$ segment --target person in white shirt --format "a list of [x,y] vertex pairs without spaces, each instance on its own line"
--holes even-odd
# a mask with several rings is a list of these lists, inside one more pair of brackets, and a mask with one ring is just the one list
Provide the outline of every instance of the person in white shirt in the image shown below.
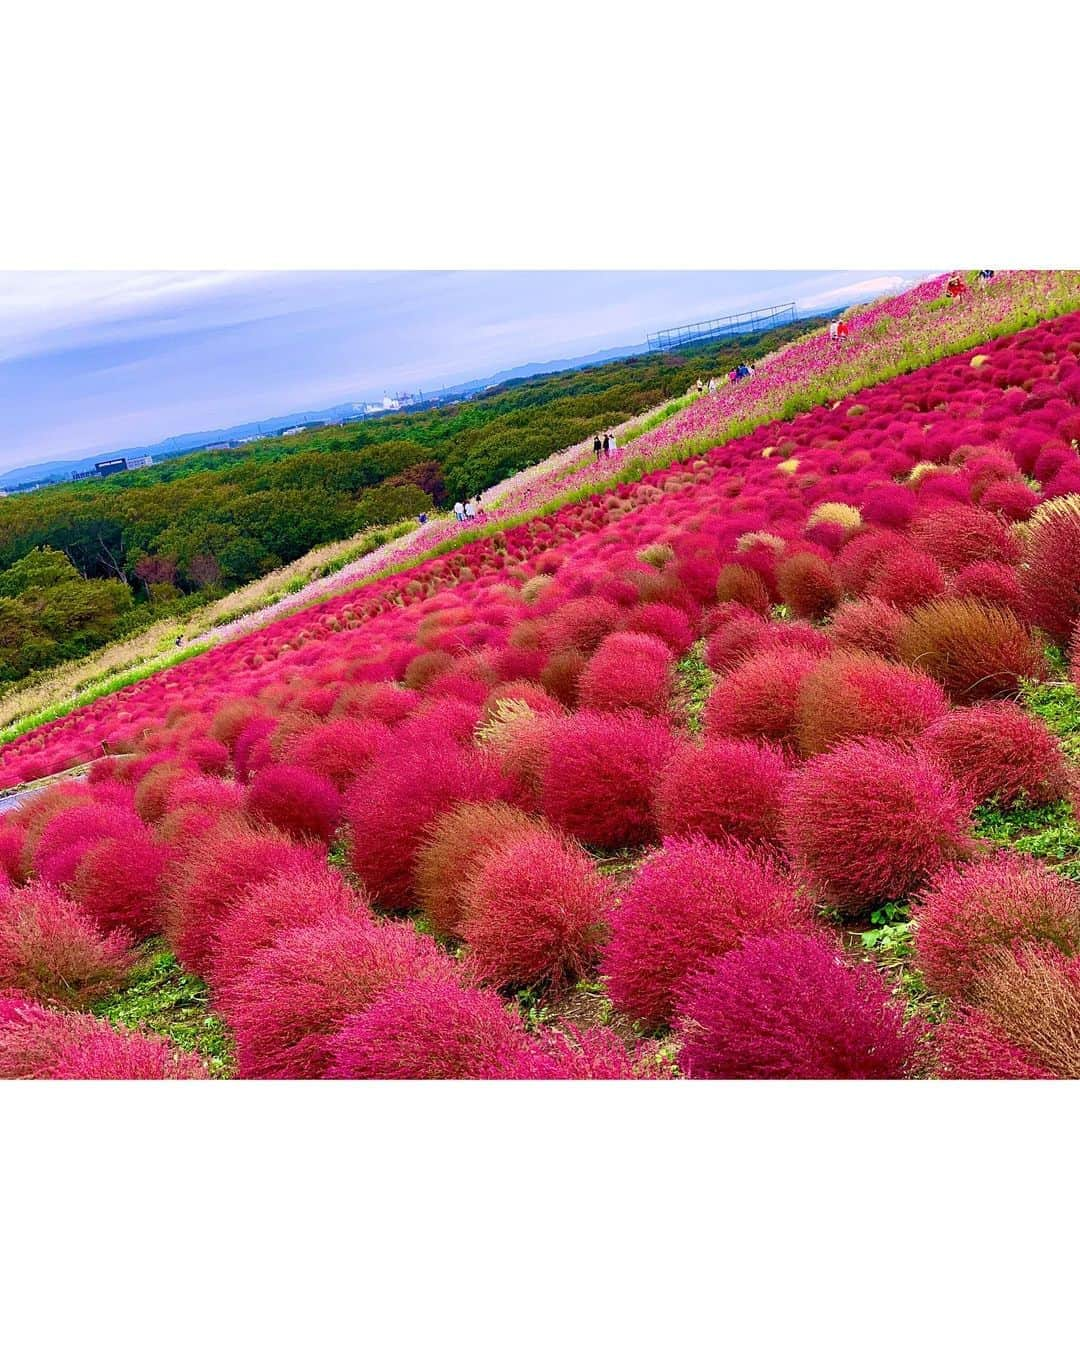
[[459,523],[464,522],[465,518],[465,507],[463,503],[459,501],[454,505],[453,509],[455,516]]
[[838,340],[839,334],[839,325],[838,320],[834,320],[829,323],[828,333],[830,340]]
[[713,395],[716,391],[717,385],[715,377],[711,377],[708,384],[708,392]]
[[472,500],[467,500],[464,505],[464,510],[465,516],[468,520],[472,520],[476,518],[477,513],[475,505]]
[[615,432],[612,429],[609,433],[609,456],[614,456],[617,451],[617,441]]

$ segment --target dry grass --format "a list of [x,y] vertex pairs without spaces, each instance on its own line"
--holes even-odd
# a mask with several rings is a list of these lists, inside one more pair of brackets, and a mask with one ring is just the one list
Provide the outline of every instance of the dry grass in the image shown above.
[[1010,952],[999,952],[988,958],[977,989],[977,998],[1011,1041],[1058,1076],[1071,1079],[1080,1078],[1080,988],[1062,961],[1040,958],[1035,952],[1024,952],[1019,959]]

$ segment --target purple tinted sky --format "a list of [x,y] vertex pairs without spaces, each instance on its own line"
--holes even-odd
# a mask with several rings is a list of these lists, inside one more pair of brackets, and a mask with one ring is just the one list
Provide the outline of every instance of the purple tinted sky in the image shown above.
[[519,272],[0,272],[0,469],[149,443],[169,436],[380,396],[386,391],[438,387],[524,363],[569,357],[642,341],[647,330],[792,298],[805,308],[854,302],[918,278],[924,272],[811,271]]

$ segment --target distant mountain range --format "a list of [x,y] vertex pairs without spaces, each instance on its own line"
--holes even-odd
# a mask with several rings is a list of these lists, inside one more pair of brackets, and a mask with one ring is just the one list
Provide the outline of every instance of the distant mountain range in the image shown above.
[[[151,455],[157,460],[195,451],[217,443],[271,435],[294,426],[356,418],[362,415],[363,403],[349,401],[317,411],[295,412],[282,416],[269,417],[224,428],[169,437],[153,444],[106,452],[102,451],[79,458],[43,461],[0,472],[0,489],[9,490],[22,485],[66,481],[76,472],[88,471],[103,459]],[[633,345],[606,349],[575,357],[527,363],[485,377],[424,392],[424,405],[470,395],[494,387],[543,375],[618,360],[645,353],[648,349],[646,342]]]

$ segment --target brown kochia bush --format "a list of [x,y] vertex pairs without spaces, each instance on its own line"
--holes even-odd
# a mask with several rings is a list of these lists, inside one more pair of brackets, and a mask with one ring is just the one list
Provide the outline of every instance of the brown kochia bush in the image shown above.
[[987,958],[976,992],[977,1004],[1010,1043],[1053,1076],[1072,1079],[1080,1078],[1080,958],[1022,948],[1015,951],[1002,950]]
[[737,564],[729,564],[720,569],[717,582],[716,593],[718,602],[735,601],[760,614],[767,614],[772,606],[768,589],[764,581],[756,571],[749,567]]
[[902,659],[938,680],[956,701],[967,702],[1012,694],[1019,690],[1021,680],[1045,678],[1047,667],[1040,643],[1012,612],[978,600],[946,597],[922,605],[911,612],[899,635],[899,648]]
[[802,619],[818,620],[826,616],[837,604],[841,596],[840,584],[829,562],[815,553],[799,552],[785,558],[778,564],[776,578],[781,598],[795,616]]

